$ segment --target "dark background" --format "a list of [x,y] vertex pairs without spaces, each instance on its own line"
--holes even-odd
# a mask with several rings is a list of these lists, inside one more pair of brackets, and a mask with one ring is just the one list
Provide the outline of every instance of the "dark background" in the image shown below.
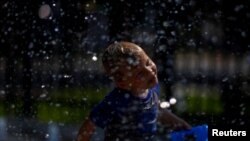
[[[238,125],[249,127],[250,65],[250,55],[249,32],[250,14],[248,1],[237,1],[213,0],[209,1],[155,0],[142,0],[138,1],[132,0],[108,0],[104,1],[98,0],[81,1],[77,0],[47,0],[43,1],[21,0],[11,1],[1,0],[0,19],[0,97],[1,104],[0,116],[4,124],[3,131],[16,137],[22,138],[32,136],[34,128],[22,129],[26,126],[19,123],[21,129],[17,130],[10,128],[9,124],[15,126],[14,122],[34,121],[37,128],[35,133],[46,137],[47,125],[63,123],[63,127],[69,127],[72,136],[66,138],[62,134],[58,140],[71,140],[76,133],[80,124],[86,115],[73,116],[70,114],[62,116],[58,115],[52,116],[55,111],[50,111],[46,114],[40,114],[41,108],[45,111],[52,108],[43,108],[48,105],[61,108],[62,112],[69,112],[74,108],[79,108],[79,113],[88,111],[96,102],[93,97],[102,97],[106,89],[114,86],[103,72],[100,60],[103,49],[112,42],[119,40],[125,40],[137,43],[148,53],[157,64],[162,91],[163,99],[167,101],[174,97],[178,102],[169,108],[194,125],[206,123],[213,126]],[[48,16],[44,17],[39,16],[39,11],[43,14],[41,7],[47,4],[50,8]],[[40,129],[45,131],[37,133]],[[64,119],[69,119],[66,123]],[[64,132],[61,128],[59,132]]]

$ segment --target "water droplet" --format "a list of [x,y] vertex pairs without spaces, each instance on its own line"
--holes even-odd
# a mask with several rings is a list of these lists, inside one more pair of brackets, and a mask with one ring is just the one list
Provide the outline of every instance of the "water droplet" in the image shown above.
[[166,101],[164,101],[160,103],[160,107],[162,108],[166,108],[170,107],[170,103]]
[[169,101],[171,105],[176,104],[177,100],[175,98],[171,98]]
[[97,56],[94,55],[92,58],[93,61],[97,61],[98,60]]
[[47,134],[46,133],[45,138],[49,138],[49,134]]

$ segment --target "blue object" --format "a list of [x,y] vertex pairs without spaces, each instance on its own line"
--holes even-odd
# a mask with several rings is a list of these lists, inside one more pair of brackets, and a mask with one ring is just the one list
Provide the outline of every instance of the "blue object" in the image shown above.
[[189,130],[187,130],[172,132],[170,135],[170,141],[208,141],[208,125],[204,124],[205,125],[200,125],[193,127]]

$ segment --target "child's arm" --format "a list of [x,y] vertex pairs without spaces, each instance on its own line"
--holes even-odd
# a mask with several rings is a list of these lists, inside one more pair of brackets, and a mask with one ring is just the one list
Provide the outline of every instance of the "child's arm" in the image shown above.
[[93,133],[94,133],[96,127],[94,123],[88,118],[89,119],[85,120],[80,129],[77,136],[77,141],[90,141],[91,138]]
[[158,121],[164,125],[167,125],[165,126],[172,128],[170,129],[177,130],[190,129],[192,128],[191,125],[190,125],[185,121],[179,117],[172,113],[166,109],[161,109],[160,107],[158,117]]

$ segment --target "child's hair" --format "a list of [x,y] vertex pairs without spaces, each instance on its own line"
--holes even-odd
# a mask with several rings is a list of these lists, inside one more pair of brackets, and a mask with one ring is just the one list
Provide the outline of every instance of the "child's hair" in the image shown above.
[[133,43],[129,42],[122,41],[120,42],[115,42],[108,46],[105,50],[102,58],[102,62],[105,70],[108,74],[112,76],[118,68],[118,64],[122,62],[121,61],[125,60],[128,66],[129,65],[134,66],[138,64],[139,62],[138,57],[137,57],[140,51],[142,51],[142,49],[137,45]]

